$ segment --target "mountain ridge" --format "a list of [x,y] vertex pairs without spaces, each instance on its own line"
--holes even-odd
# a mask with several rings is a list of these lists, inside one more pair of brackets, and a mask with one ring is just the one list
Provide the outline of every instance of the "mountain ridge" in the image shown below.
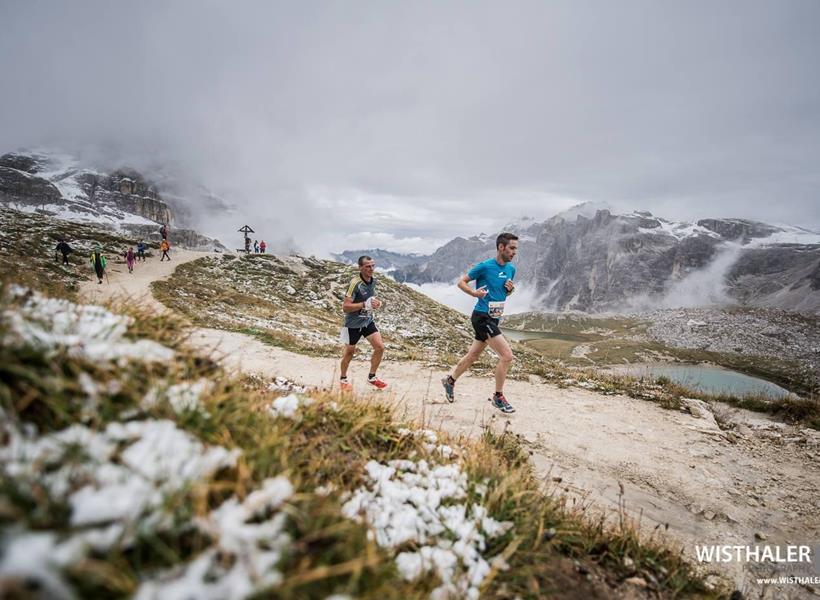
[[[698,306],[699,296],[707,306],[722,303],[779,308],[816,314],[820,307],[820,234],[809,229],[786,225],[774,225],[741,218],[706,218],[693,223],[667,220],[643,210],[616,216],[609,209],[597,209],[592,219],[577,213],[573,222],[559,214],[542,222],[525,221],[523,227],[509,227],[520,236],[518,264],[519,280],[531,282],[544,309],[595,312],[646,309],[685,297],[689,303],[682,306]],[[439,248],[429,257],[395,270],[394,275],[398,281],[418,284],[453,281],[475,263],[494,253],[494,236],[484,234],[467,238],[459,236]],[[693,288],[681,296],[681,288]]]

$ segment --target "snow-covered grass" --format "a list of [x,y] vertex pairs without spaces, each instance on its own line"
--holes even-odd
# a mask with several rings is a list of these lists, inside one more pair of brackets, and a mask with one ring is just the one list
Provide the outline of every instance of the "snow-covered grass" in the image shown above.
[[[294,493],[293,487],[286,477],[279,476],[264,480],[259,489],[252,492],[242,501],[232,497],[207,515],[194,521],[197,527],[215,541],[214,545],[189,563],[142,583],[135,596],[138,600],[157,600],[195,598],[205,600],[239,600],[282,583],[282,575],[276,568],[291,541],[285,530],[288,516],[282,512],[276,512]],[[233,558],[233,565],[226,566],[226,557]]]
[[151,340],[143,339],[131,340],[126,337],[127,329],[134,319],[121,315],[117,315],[100,306],[80,305],[64,299],[46,297],[21,286],[13,286],[9,288],[12,304],[2,315],[8,329],[5,342],[13,346],[27,346],[43,351],[49,355],[64,353],[72,357],[85,359],[93,362],[111,360],[168,361],[173,358],[173,350]]
[[[311,390],[296,392],[279,382],[227,377],[213,362],[191,354],[184,345],[185,329],[171,316],[133,312],[120,341],[140,336],[173,351],[166,361],[110,359],[109,352],[91,355],[62,348],[59,360],[51,358],[57,346],[12,332],[8,315],[26,305],[25,295],[0,305],[0,405],[5,432],[0,438],[0,573],[6,585],[37,585],[49,597],[244,598],[259,594],[294,599],[333,596],[369,599],[468,597],[538,597],[563,580],[579,590],[606,595],[629,576],[621,558],[628,552],[632,567],[661,593],[686,593],[705,589],[678,556],[658,545],[641,543],[629,529],[609,530],[545,495],[514,435],[488,433],[477,441],[450,440],[433,431],[399,426],[388,408],[353,397]],[[56,339],[60,317],[38,320],[46,339]],[[74,306],[71,311],[96,315],[90,308]]]
[[[442,582],[431,594],[432,598],[462,597],[474,600],[479,597],[480,586],[492,568],[483,553],[486,549],[486,539],[503,535],[513,527],[513,522],[499,522],[488,515],[485,507],[476,501],[468,502],[468,477],[457,464],[431,465],[425,460],[415,461],[403,459],[390,461],[385,465],[372,460],[365,465],[367,484],[356,490],[341,510],[349,518],[360,518],[373,528],[376,541],[380,546],[395,549],[412,542],[418,549],[401,552],[395,557],[398,569],[404,580],[413,581],[432,572]],[[479,502],[483,498],[483,490],[476,494]],[[498,564],[507,564],[501,559]]]
[[307,398],[295,393],[277,398],[272,402],[268,412],[274,417],[281,417],[294,420],[299,420],[300,416],[298,413],[300,407],[308,406],[313,403],[312,398]]

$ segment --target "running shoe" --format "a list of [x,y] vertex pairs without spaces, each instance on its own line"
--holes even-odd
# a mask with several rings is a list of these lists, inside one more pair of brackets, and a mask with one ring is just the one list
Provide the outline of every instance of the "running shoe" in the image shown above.
[[351,392],[353,391],[353,387],[351,383],[346,380],[342,380],[344,381],[340,381],[340,390],[343,392]]
[[514,408],[506,399],[503,395],[497,395],[497,394],[487,400],[496,408],[502,412],[507,414],[515,412]]
[[389,385],[376,377],[372,378],[368,378],[368,383],[376,388],[380,390],[386,389]]
[[450,383],[449,376],[442,378],[441,382],[444,388],[446,397],[447,400],[452,403],[455,400],[454,395],[454,383]]

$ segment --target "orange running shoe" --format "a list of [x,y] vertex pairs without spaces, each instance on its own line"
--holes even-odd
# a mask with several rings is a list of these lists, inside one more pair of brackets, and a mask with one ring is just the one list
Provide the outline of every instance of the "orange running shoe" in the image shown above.
[[353,387],[351,383],[350,382],[346,380],[342,380],[341,382],[340,380],[340,390],[343,392],[351,392],[353,391]]
[[380,390],[386,389],[389,385],[376,377],[372,378],[368,378],[368,383],[373,386]]

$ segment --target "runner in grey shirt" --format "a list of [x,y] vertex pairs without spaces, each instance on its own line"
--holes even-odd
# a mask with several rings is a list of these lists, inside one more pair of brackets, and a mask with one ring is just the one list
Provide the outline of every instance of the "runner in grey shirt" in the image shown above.
[[344,347],[340,371],[340,386],[343,391],[352,391],[352,386],[347,377],[348,367],[354,355],[357,343],[363,336],[373,347],[368,383],[378,389],[384,389],[388,387],[386,383],[376,377],[376,372],[384,354],[384,344],[374,320],[374,311],[382,307],[382,302],[375,296],[376,280],[374,276],[375,262],[370,256],[362,256],[358,258],[359,273],[350,282],[346,291],[342,308],[345,314],[344,324],[340,337]]

